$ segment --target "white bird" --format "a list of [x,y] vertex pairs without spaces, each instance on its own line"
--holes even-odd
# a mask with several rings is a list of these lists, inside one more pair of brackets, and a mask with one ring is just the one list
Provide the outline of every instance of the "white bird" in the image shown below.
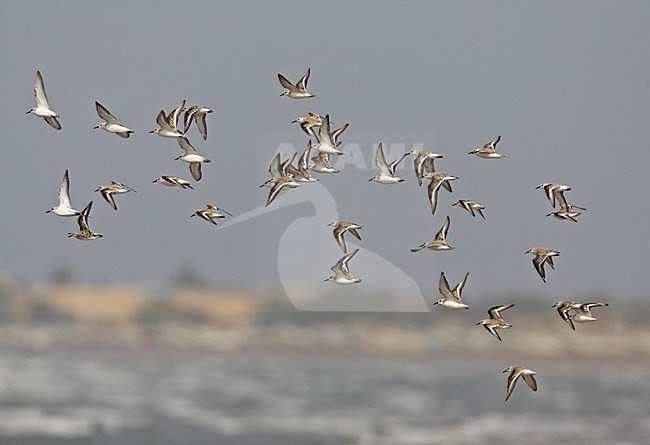
[[575,330],[574,322],[579,323],[584,323],[596,321],[598,320],[592,315],[591,310],[592,307],[605,307],[609,305],[607,303],[593,302],[589,302],[570,308],[569,311],[573,311],[573,313],[569,312],[568,316],[568,320],[571,325],[572,329]]
[[184,189],[188,188],[193,189],[190,182],[175,176],[167,175],[162,175],[152,182],[155,183],[157,182],[163,185],[171,187],[179,187]]
[[537,391],[537,383],[534,377],[537,373],[525,367],[519,366],[510,366],[502,373],[510,372],[507,382],[507,392],[506,396],[505,401],[507,401],[512,393],[519,377],[522,377],[527,384],[533,391]]
[[101,234],[92,232],[89,228],[88,223],[89,214],[93,203],[91,200],[88,205],[84,209],[78,218],[78,223],[80,230],[72,233],[68,233],[68,237],[74,237],[80,240],[95,240],[104,236]]
[[174,159],[179,160],[189,163],[189,169],[193,178],[198,182],[202,177],[201,164],[211,162],[210,160],[198,154],[187,138],[183,137],[177,139],[178,143],[181,149],[185,150],[185,153]]
[[159,127],[149,132],[158,134],[160,136],[168,138],[185,138],[184,134],[179,131],[177,127],[180,116],[185,106],[185,99],[173,110],[167,116],[163,110],[160,111],[156,119]]
[[312,127],[306,130],[314,142],[316,150],[320,153],[324,153],[330,155],[341,155],[344,153],[337,149],[338,144],[330,130],[330,122],[329,115],[326,115],[319,127],[319,132],[317,136]]
[[191,217],[198,216],[203,219],[210,222],[215,225],[218,224],[213,220],[216,218],[225,218],[225,216],[220,212],[222,212],[232,217],[233,215],[223,209],[221,209],[211,204],[207,204],[206,209],[198,210],[189,216]]
[[120,124],[115,116],[110,113],[106,108],[96,101],[95,103],[97,114],[98,112],[99,117],[105,121],[101,123],[93,129],[103,129],[108,132],[116,134],[124,138],[129,138],[130,134],[134,132],[134,131]]
[[298,161],[298,168],[294,167],[291,162],[287,167],[287,172],[292,175],[296,182],[316,182],[319,180],[312,177],[309,171],[308,166],[308,162],[312,147],[310,139],[305,149],[300,157]]
[[505,304],[491,307],[488,311],[490,318],[479,321],[476,325],[483,325],[483,327],[500,341],[503,341],[496,329],[510,329],[512,325],[504,321],[500,314],[500,312],[508,309],[514,306],[514,304]]
[[113,194],[124,194],[132,191],[137,193],[137,191],[116,181],[112,181],[110,185],[105,185],[101,186],[94,191],[96,192],[100,192],[103,197],[115,211],[117,207]]
[[344,253],[347,253],[346,243],[344,237],[345,232],[349,232],[359,240],[362,240],[356,229],[361,229],[363,226],[347,221],[336,220],[329,223],[328,226],[334,226],[333,233],[335,239],[341,248]]
[[473,201],[467,200],[460,200],[455,203],[451,205],[454,206],[458,205],[466,210],[475,218],[475,211],[479,213],[482,218],[485,219],[482,211],[486,208],[482,205]]
[[292,123],[298,123],[303,131],[309,136],[309,129],[315,126],[319,127],[322,123],[323,117],[316,113],[308,112],[307,116],[301,117],[296,118]]
[[414,161],[414,168],[419,185],[421,186],[422,180],[427,173],[435,173],[435,159],[443,158],[443,155],[431,152],[427,150],[421,149],[412,149],[410,152],[411,155],[415,156]]
[[392,184],[400,182],[404,182],[404,180],[396,176],[395,170],[397,166],[406,156],[410,155],[410,153],[405,153],[394,161],[389,164],[386,161],[383,149],[382,143],[379,143],[375,156],[375,164],[379,170],[379,174],[372,177],[368,181],[374,181],[383,184]]
[[482,147],[476,148],[467,154],[474,154],[481,158],[489,159],[493,159],[505,157],[505,155],[502,155],[496,152],[496,146],[499,142],[501,138],[500,134],[496,139],[486,144]]
[[432,173],[427,173],[424,178],[430,179],[430,183],[428,186],[428,194],[431,210],[434,215],[437,207],[438,193],[441,186],[445,187],[449,192],[452,192],[452,187],[449,181],[459,179],[457,176],[450,175],[446,173],[442,172],[436,172]]
[[311,158],[312,163],[309,165],[309,169],[317,173],[339,173],[339,170],[335,169],[332,164],[330,160],[329,155],[325,153],[319,153],[319,155]]
[[30,109],[26,114],[32,113],[39,117],[43,117],[44,119],[49,125],[57,130],[61,130],[61,126],[57,119],[60,116],[54,111],[50,109],[42,77],[40,71],[37,71],[35,81],[34,92],[37,103],[36,107]]
[[536,256],[532,259],[535,268],[542,279],[546,284],[546,276],[544,266],[545,263],[548,263],[551,268],[554,269],[554,265],[552,257],[561,255],[560,253],[551,249],[544,248],[534,247],[524,253],[530,253]]
[[469,309],[469,306],[463,303],[461,297],[462,291],[468,279],[469,273],[465,275],[464,279],[459,282],[453,289],[451,289],[445,276],[444,272],[441,272],[439,283],[439,291],[443,298],[437,300],[433,305],[439,305],[445,308],[453,310],[465,309]]
[[196,124],[197,128],[205,141],[206,140],[208,134],[207,130],[206,115],[213,112],[213,110],[206,107],[194,105],[186,109],[184,117],[184,133],[187,133],[190,127],[193,120]]
[[455,248],[446,243],[446,237],[448,233],[450,225],[450,219],[447,215],[445,222],[441,228],[436,235],[434,241],[429,241],[422,244],[417,248],[411,249],[411,252],[417,252],[425,248],[436,251],[452,250]]
[[72,208],[71,204],[70,195],[70,188],[68,171],[66,168],[60,187],[58,196],[59,198],[59,205],[53,207],[45,213],[53,213],[59,216],[68,217],[73,216],[80,215],[80,212]]
[[352,252],[343,256],[331,269],[335,274],[324,280],[325,281],[331,281],[337,284],[344,285],[350,284],[357,283],[361,282],[362,280],[353,276],[349,271],[348,264],[350,260],[359,250],[358,248]]
[[278,74],[278,78],[280,83],[286,90],[280,96],[287,96],[294,99],[299,99],[315,97],[313,94],[306,91],[308,80],[311,72],[309,67],[306,73],[295,85],[293,84],[281,74]]

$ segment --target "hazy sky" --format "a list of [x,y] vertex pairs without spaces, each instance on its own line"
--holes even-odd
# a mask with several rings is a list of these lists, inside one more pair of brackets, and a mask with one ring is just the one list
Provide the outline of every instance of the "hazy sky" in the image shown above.
[[[3,141],[0,269],[28,282],[46,282],[58,264],[71,268],[79,281],[164,285],[185,262],[214,287],[279,288],[281,274],[312,291],[347,292],[322,281],[341,254],[325,224],[336,218],[363,223],[361,251],[349,266],[368,289],[415,284],[429,301],[443,269],[453,285],[471,271],[466,291],[475,295],[544,295],[550,300],[601,292],[613,297],[645,295],[650,287],[648,225],[650,82],[650,4],[642,2],[227,2],[9,2],[0,15],[2,75],[0,86]],[[360,169],[358,158],[337,175],[320,175],[321,183],[285,193],[260,216],[221,230],[188,215],[212,202],[239,216],[266,203],[267,189],[257,188],[267,176],[267,164],[281,144],[303,149],[308,139],[291,121],[309,111],[331,115],[336,126],[350,121],[343,148],[361,153],[371,170]],[[175,141],[148,134],[160,109],[170,110],[183,99],[215,109],[208,117],[209,138],[205,143],[193,127],[188,136],[199,152],[212,159],[195,191],[167,188],[151,182],[162,173],[191,178]],[[400,173],[406,182],[388,187],[372,183],[374,146],[381,141],[398,149],[416,143],[445,155],[437,169],[459,176],[452,195],[443,190],[435,217],[430,213],[425,186],[418,188],[409,157]],[[76,220],[44,213],[57,202],[57,190],[66,167],[70,172],[72,203],[78,210],[94,199],[91,228],[106,237],[86,243],[66,237],[77,228]],[[570,201],[588,208],[577,225],[545,217],[551,207],[537,186],[544,181],[573,185]],[[61,115],[62,131],[58,132],[26,111],[35,105],[32,90],[36,69],[43,74],[51,106]],[[96,99],[137,132],[128,140],[91,128],[100,122],[93,106]],[[297,81],[309,66],[312,70],[309,88],[317,98],[299,101],[282,97],[277,72]],[[536,245],[561,251],[545,286],[534,270],[527,249]],[[448,241],[457,248],[452,252],[408,251],[434,236],[447,214],[453,219]],[[116,179],[139,191],[117,197],[119,211],[114,212],[94,189]],[[481,160],[466,153],[501,134],[502,160]],[[486,205],[486,220],[475,219],[451,203],[469,198]],[[387,260],[394,268],[375,261],[373,253]]]

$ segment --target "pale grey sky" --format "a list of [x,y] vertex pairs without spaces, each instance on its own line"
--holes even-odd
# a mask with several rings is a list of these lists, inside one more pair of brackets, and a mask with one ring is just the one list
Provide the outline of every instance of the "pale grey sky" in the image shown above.
[[[340,217],[364,224],[362,246],[387,259],[413,280],[429,300],[442,269],[455,284],[468,270],[472,273],[466,292],[494,295],[531,294],[557,298],[607,293],[610,298],[645,295],[650,285],[648,270],[648,124],[650,116],[650,52],[648,48],[650,4],[641,2],[227,2],[9,2],[0,15],[2,75],[0,106],[4,139],[0,269],[28,282],[47,282],[58,263],[72,268],[78,281],[162,284],[186,261],[213,286],[267,289],[279,286],[276,258],[281,237],[312,238],[316,248],[296,243],[292,273],[300,277],[302,264],[319,267],[314,289],[331,291],[323,280],[340,255],[326,224],[337,216],[334,210],[315,210],[324,189],[333,197]],[[339,175],[322,176],[319,190],[306,185],[292,197],[303,202],[219,231],[189,215],[210,201],[240,215],[265,203],[267,190],[258,188],[266,175],[266,166],[280,143],[292,143],[301,151],[307,139],[290,121],[308,111],[330,113],[336,124],[351,123],[342,139],[360,149],[372,168],[373,143],[419,143],[446,156],[437,168],[460,177],[451,196],[443,190],[437,215],[431,217],[424,187],[418,188],[408,157],[402,185],[387,186],[366,182],[375,172],[347,166]],[[160,109],[172,109],[182,99],[212,107],[207,143],[192,129],[188,136],[199,152],[212,159],[195,191],[171,189],[150,182],[163,173],[190,178],[186,164],[173,160],[180,152],[175,141],[148,134]],[[76,230],[76,220],[44,214],[55,203],[59,183],[66,168],[70,171],[72,202],[79,209],[94,199],[91,228],[105,235],[100,241],[82,242],[67,238],[67,232]],[[533,188],[543,181],[572,184],[571,201],[588,208],[577,225],[544,217],[551,209],[542,192]],[[41,69],[52,108],[60,113],[63,130],[58,132],[25,111],[34,106],[32,89],[36,70]],[[93,107],[96,99],[137,132],[128,140],[91,128],[100,122]],[[544,286],[524,251],[533,246],[551,247],[562,253]],[[317,97],[299,102],[282,97],[277,72],[297,81],[309,66],[312,70],[309,88]],[[415,255],[408,250],[433,237],[447,214],[453,219],[448,241],[457,249],[447,253],[421,252]],[[93,190],[114,178],[139,191],[119,197],[116,213]],[[499,135],[504,159],[489,162],[466,154]],[[473,199],[486,205],[486,222],[450,205],[460,199]],[[390,286],[390,273],[361,276],[367,288]],[[285,231],[298,217],[313,217],[303,230]],[[361,252],[350,267],[365,270]]]

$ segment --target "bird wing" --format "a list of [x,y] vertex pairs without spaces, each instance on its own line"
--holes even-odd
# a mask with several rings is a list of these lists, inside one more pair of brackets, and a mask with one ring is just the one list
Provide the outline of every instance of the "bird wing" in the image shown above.
[[488,313],[491,319],[500,319],[501,317],[500,312],[508,309],[514,306],[514,304],[504,304],[506,305],[501,305],[495,306],[489,309]]
[[404,158],[410,154],[409,152],[405,153],[400,157],[395,160],[388,165],[388,168],[390,172],[394,177],[395,173],[395,170],[397,166]]
[[428,192],[430,204],[431,206],[432,214],[436,214],[435,213],[437,206],[438,191],[442,183],[439,179],[431,178],[431,182],[428,186]]
[[280,153],[276,153],[269,166],[269,172],[272,178],[277,178],[282,177],[281,168],[280,157]]
[[199,106],[191,106],[185,111],[184,120],[184,133],[186,133],[189,129],[191,125],[193,119],[196,113],[199,109]]
[[184,99],[178,106],[171,111],[169,115],[167,115],[167,121],[169,125],[174,131],[178,131],[177,126],[182,112],[186,102]]
[[157,124],[158,124],[161,129],[165,129],[172,130],[167,120],[166,114],[165,114],[164,110],[161,110],[157,116],[156,119]]
[[533,261],[534,266],[540,276],[545,283],[546,279],[544,265],[545,260],[543,257],[539,256],[535,256],[532,261]]
[[266,205],[267,206],[273,201],[284,187],[285,187],[286,183],[281,181],[279,181],[274,184],[269,193],[269,194]]
[[454,297],[457,302],[462,303],[461,297],[463,288],[464,288],[468,278],[469,274],[469,271],[465,276],[463,280],[458,283],[452,291],[452,293]]
[[535,378],[533,374],[522,374],[523,379],[533,391],[537,391],[537,383]]
[[199,162],[192,162],[190,163],[189,164],[189,169],[192,176],[196,181],[200,181],[202,177],[201,163]]
[[68,170],[66,170],[61,183],[59,193],[59,206],[62,207],[71,208],[71,205],[69,187],[70,187],[69,180]]
[[309,140],[306,147],[301,156],[299,159],[298,166],[300,171],[305,172],[309,171],[308,170],[308,163],[310,154],[312,147],[311,140]]
[[287,176],[289,167],[293,165],[292,164],[297,154],[298,153],[294,152],[291,157],[287,158],[288,159],[281,163],[280,171],[282,176]]
[[338,244],[344,253],[347,253],[347,248],[346,243],[344,237],[344,232],[346,231],[344,225],[339,224],[334,228],[333,233],[335,238]]
[[208,136],[206,119],[207,113],[199,113],[199,114],[195,116],[195,119],[197,127],[204,140],[207,140],[207,134]]
[[78,222],[80,229],[80,231],[90,231],[89,227],[88,226],[88,219],[89,215],[93,202],[94,201],[90,201],[89,203],[84,209],[81,213],[78,218]]
[[285,89],[292,90],[296,90],[296,86],[295,86],[285,77],[281,74],[278,74],[278,78],[280,83]]
[[375,156],[375,163],[380,172],[380,175],[390,176],[391,174],[390,170],[388,166],[384,155],[382,143],[379,143]]
[[305,75],[297,82],[296,86],[300,92],[305,93],[306,91],[307,85],[310,75],[311,71],[309,67]]
[[96,100],[95,104],[97,113],[98,113],[99,117],[108,123],[113,124],[118,124],[118,122],[115,116],[110,113],[105,107],[98,102]]
[[117,210],[116,202],[115,202],[112,191],[108,190],[105,189],[100,192],[103,197],[109,204],[114,210]]
[[439,291],[442,296],[446,299],[454,299],[454,297],[447,280],[443,272],[442,271],[440,276],[439,283]]
[[516,385],[518,378],[522,375],[523,371],[523,369],[514,369],[508,378],[507,383],[507,394],[505,400],[506,402],[512,393]]
[[483,325],[485,329],[498,339],[499,341],[503,341],[502,340],[499,334],[493,326],[489,325]]
[[435,240],[441,241],[445,241],[447,236],[450,225],[450,219],[448,215],[445,221],[445,222],[439,231],[436,235]]
[[350,123],[347,123],[341,127],[337,129],[331,134],[334,141],[336,142],[339,136],[348,128],[349,124]]
[[44,82],[40,71],[37,71],[35,81],[34,92],[37,103],[37,107],[40,107],[49,109],[48,99],[45,91]]
[[354,278],[353,277],[349,270],[348,264],[349,262],[359,250],[358,248],[352,252],[343,256],[337,263],[335,266],[339,266],[340,269],[348,279]]
[[351,228],[347,230],[355,237],[359,240],[361,240],[361,238],[359,234],[358,233],[356,228]]
[[186,154],[195,154],[197,153],[195,149],[186,137],[179,137],[177,138],[176,138],[181,149],[185,151]]
[[57,130],[61,130],[61,126],[59,122],[56,117],[52,116],[48,116],[44,117],[44,119],[48,124]]

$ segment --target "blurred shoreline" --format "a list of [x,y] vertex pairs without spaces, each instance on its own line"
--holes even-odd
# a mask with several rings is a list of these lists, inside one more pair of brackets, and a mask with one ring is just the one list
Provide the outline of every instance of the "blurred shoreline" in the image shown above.
[[297,312],[285,297],[198,289],[173,289],[163,296],[154,296],[137,288],[112,286],[89,286],[62,284],[30,288],[5,279],[0,281],[0,349],[34,351],[54,349],[99,349],[127,351],[188,351],[206,353],[234,353],[305,354],[423,359],[436,358],[489,360],[496,355],[564,360],[576,359],[643,361],[650,358],[650,327],[646,321],[650,315],[650,304],[642,302],[612,304],[595,312],[598,322],[579,325],[573,332],[548,302],[542,303],[539,299],[515,301],[516,307],[504,314],[513,329],[501,331],[502,343],[476,323],[487,315],[481,303],[472,303],[469,311],[434,310],[428,313],[405,313]]

